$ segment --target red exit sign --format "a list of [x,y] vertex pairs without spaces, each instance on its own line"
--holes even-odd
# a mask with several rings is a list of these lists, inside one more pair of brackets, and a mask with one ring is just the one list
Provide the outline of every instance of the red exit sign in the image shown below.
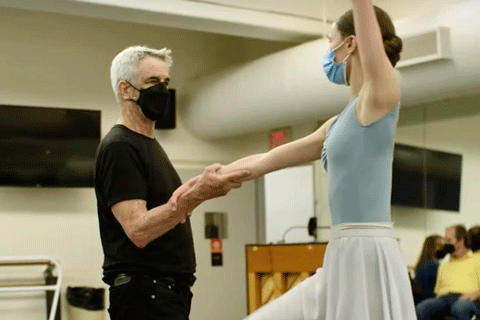
[[269,133],[269,148],[270,150],[274,148],[289,142],[289,131],[291,131],[287,128],[283,129],[281,129],[273,131]]

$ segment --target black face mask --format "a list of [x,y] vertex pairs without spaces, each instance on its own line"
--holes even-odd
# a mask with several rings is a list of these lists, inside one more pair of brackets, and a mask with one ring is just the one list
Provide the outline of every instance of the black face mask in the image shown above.
[[442,249],[441,249],[435,252],[437,253],[435,254],[437,259],[442,259],[448,254],[454,253],[455,249],[454,245],[450,244],[445,244]]
[[169,102],[170,95],[168,90],[166,86],[163,82],[157,84],[148,88],[142,89],[138,89],[129,83],[133,88],[140,92],[139,98],[137,100],[129,99],[131,101],[136,102],[140,106],[141,110],[146,117],[152,121],[156,121],[160,119],[165,116]]

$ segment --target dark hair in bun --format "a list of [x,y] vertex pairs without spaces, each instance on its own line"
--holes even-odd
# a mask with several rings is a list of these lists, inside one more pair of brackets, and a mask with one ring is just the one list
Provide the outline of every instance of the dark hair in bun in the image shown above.
[[[400,53],[402,49],[403,44],[401,38],[396,35],[395,28],[388,14],[384,11],[376,6],[374,8],[378,23],[379,24],[383,40],[385,50],[388,57],[394,67],[400,59]],[[344,38],[351,35],[355,35],[354,23],[353,10],[349,10],[343,14],[336,22],[338,30],[339,30]]]

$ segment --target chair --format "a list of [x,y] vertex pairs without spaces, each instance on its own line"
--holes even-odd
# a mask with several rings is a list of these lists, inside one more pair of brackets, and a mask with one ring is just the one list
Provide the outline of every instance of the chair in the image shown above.
[[8,256],[0,256],[0,267],[13,267],[46,265],[47,269],[44,274],[50,274],[55,268],[57,271],[57,278],[56,283],[52,285],[43,283],[13,284],[0,285],[0,292],[8,292],[49,291],[54,291],[53,299],[52,301],[48,319],[52,320],[56,319],[56,314],[57,308],[60,298],[61,281],[62,277],[62,271],[59,263],[55,260],[45,256],[16,256],[12,257]]

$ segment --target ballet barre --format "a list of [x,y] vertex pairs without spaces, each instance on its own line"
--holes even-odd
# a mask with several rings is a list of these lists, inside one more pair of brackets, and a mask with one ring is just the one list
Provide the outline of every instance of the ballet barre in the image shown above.
[[11,284],[0,285],[0,292],[17,292],[50,291],[54,291],[54,295],[51,308],[49,315],[48,320],[54,320],[55,318],[57,308],[59,301],[62,275],[62,271],[59,263],[55,260],[45,256],[0,256],[0,267],[37,266],[46,265],[47,267],[45,274],[51,274],[55,268],[57,271],[57,280],[55,284],[51,285],[43,283]]

